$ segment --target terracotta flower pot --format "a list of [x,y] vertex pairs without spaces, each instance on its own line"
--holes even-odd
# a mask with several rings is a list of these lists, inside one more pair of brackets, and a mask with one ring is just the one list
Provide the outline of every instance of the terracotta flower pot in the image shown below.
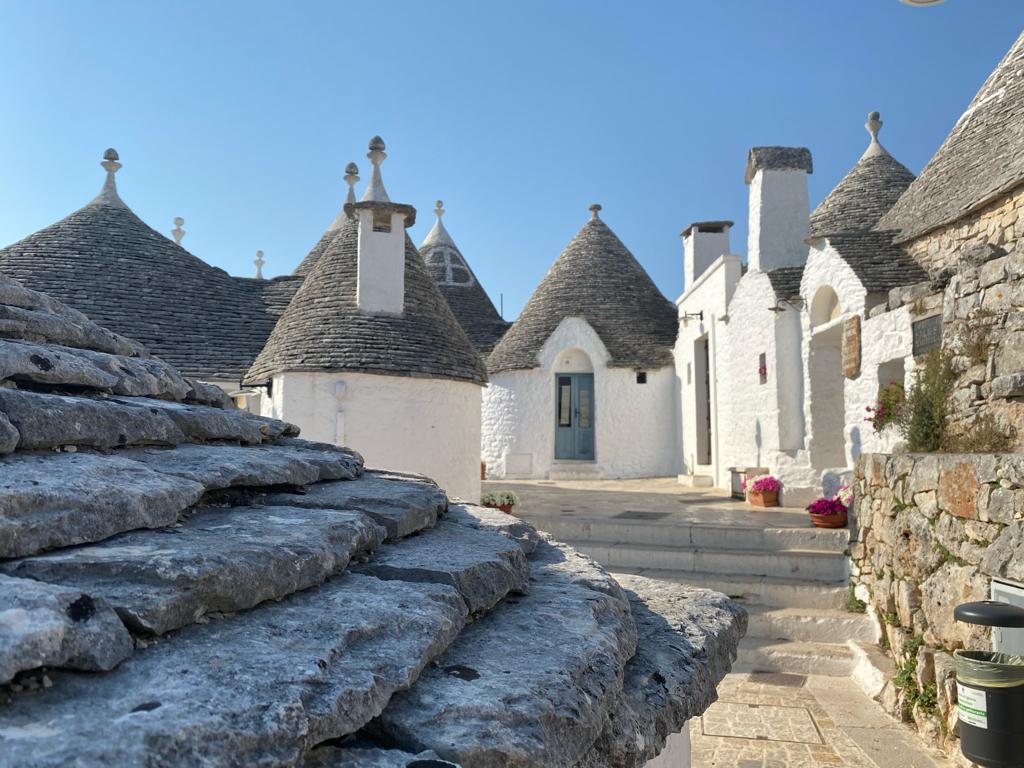
[[752,490],[748,492],[748,501],[752,506],[763,507],[773,507],[778,506],[778,491],[760,491]]
[[493,504],[485,504],[484,506],[488,508],[496,508],[507,514],[511,514],[513,508],[513,504],[505,504],[501,505]]
[[835,514],[824,515],[810,514],[809,516],[814,526],[821,528],[841,528],[846,527],[848,520],[847,512],[833,513]]

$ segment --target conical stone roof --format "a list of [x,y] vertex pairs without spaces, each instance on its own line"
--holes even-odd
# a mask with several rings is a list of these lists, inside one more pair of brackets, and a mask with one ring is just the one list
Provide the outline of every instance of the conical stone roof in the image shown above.
[[872,137],[870,145],[858,161],[822,202],[815,208],[810,218],[810,236],[818,237],[841,233],[869,231],[893,205],[914,180],[914,175],[893,157],[877,140],[877,133],[881,126],[877,111],[869,115],[867,127]]
[[1024,34],[1022,34],[987,79],[943,143],[914,182],[878,224],[878,229],[898,230],[897,241],[904,242],[962,217],[1024,181],[1024,76]]
[[[321,237],[292,273],[295,276],[304,277],[310,273],[334,236],[341,228],[348,217],[343,207],[337,214]],[[355,163],[349,163],[346,168],[345,180],[348,185],[346,204],[355,203],[354,185],[359,181],[358,168]]]
[[508,328],[510,324],[503,320],[444,225],[441,218],[444,212],[442,202],[438,201],[435,210],[437,219],[419,249],[428,270],[458,321],[476,348],[486,356]]
[[403,314],[395,316],[360,313],[356,298],[358,259],[358,222],[347,219],[325,248],[273,330],[267,342],[244,378],[247,384],[264,384],[276,373],[288,371],[352,371],[377,374],[462,380],[483,384],[487,379],[481,358],[457,322],[411,241],[406,236],[405,259],[405,301]]
[[644,269],[614,233],[597,215],[600,206],[593,206],[594,215],[575,236],[549,270],[521,313],[487,359],[490,373],[538,367],[537,353],[562,320],[568,317],[582,317],[596,331],[610,354],[609,366],[655,368],[673,364],[672,348],[677,336],[677,316],[675,308],[660,292]]
[[0,250],[0,271],[77,308],[95,322],[142,342],[154,353],[190,376],[207,378],[240,376],[261,348],[273,326],[274,318],[267,310],[263,294],[264,281],[240,280],[206,263],[143,222],[118,196],[113,175],[120,166],[116,152],[108,150],[104,166],[109,173],[101,193],[88,204],[60,221]]

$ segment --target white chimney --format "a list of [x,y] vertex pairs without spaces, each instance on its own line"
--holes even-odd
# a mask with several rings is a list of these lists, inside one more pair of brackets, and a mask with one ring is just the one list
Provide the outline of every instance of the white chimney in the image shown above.
[[750,270],[770,271],[782,267],[800,266],[806,263],[809,214],[807,174],[812,172],[812,159],[809,149],[792,147],[754,147],[749,151],[745,180],[749,187],[748,266]]
[[377,137],[370,140],[368,156],[373,165],[371,180],[360,202],[345,204],[345,213],[358,219],[357,274],[357,304],[360,311],[377,314],[400,314],[404,311],[405,228],[415,223],[415,209],[411,206],[391,202],[384,188],[380,172],[380,165],[386,157],[384,141]]
[[684,248],[684,289],[689,290],[697,280],[717,258],[730,252],[729,239],[729,228],[733,225],[733,221],[707,221],[690,223],[682,233]]

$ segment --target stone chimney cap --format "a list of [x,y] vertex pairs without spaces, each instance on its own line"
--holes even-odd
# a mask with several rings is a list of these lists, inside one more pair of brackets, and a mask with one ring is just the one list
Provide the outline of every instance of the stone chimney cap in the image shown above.
[[718,233],[726,231],[734,225],[734,221],[722,220],[714,220],[710,221],[704,221],[692,222],[682,231],[681,235],[685,237],[689,236],[693,231],[712,233]]
[[809,174],[813,172],[812,156],[810,150],[804,147],[792,147],[769,146],[765,147],[754,147],[749,150],[745,174],[745,183],[750,184],[758,170],[802,170]]

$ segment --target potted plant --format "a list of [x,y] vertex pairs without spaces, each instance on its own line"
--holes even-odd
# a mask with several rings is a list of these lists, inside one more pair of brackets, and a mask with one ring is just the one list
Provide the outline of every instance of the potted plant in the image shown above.
[[806,509],[814,526],[822,528],[841,528],[846,526],[848,521],[848,509],[852,501],[852,490],[848,486],[844,486],[839,489],[835,498],[820,498],[808,505]]
[[778,496],[781,484],[778,479],[770,475],[762,475],[744,481],[743,487],[747,494],[747,500],[751,505],[761,507],[773,507],[778,506]]
[[481,500],[481,504],[486,507],[499,509],[506,513],[511,513],[513,508],[520,502],[516,494],[510,491],[496,491],[484,494]]

